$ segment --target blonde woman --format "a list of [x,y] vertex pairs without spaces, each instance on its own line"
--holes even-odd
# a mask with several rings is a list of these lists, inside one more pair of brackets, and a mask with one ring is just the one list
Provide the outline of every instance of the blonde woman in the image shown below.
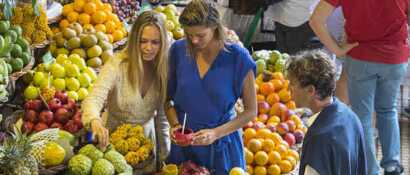
[[[156,162],[160,162],[166,158],[170,149],[169,136],[169,126],[162,107],[166,98],[167,76],[167,65],[168,39],[166,31],[160,18],[155,12],[148,11],[141,14],[137,19],[132,28],[129,38],[127,47],[104,65],[94,86],[93,90],[87,98],[83,101],[82,105],[83,115],[82,120],[84,125],[91,130],[98,140],[99,146],[106,147],[109,142],[109,133],[116,129],[120,125],[126,123],[143,125],[145,133],[145,135],[153,141],[155,149],[156,161],[146,167],[142,170],[136,172],[147,173],[155,172]],[[106,106],[105,112],[101,116],[101,110]]]
[[[171,137],[174,142],[171,147],[171,151],[168,161],[177,164],[189,160],[206,167],[214,174],[227,175],[232,167],[240,167],[245,168],[245,162],[243,154],[243,144],[240,129],[256,115],[256,93],[254,85],[254,76],[256,66],[247,50],[239,45],[226,43],[224,33],[219,14],[214,4],[210,1],[192,0],[183,11],[179,19],[186,35],[186,39],[175,41],[170,50],[170,70],[168,92],[168,101],[166,106],[168,119],[172,127],[171,132],[181,128],[185,114],[187,119],[186,126],[194,130],[193,142],[187,145],[178,143],[173,133]],[[233,108],[238,98],[242,98],[244,103],[244,112],[237,114]]]

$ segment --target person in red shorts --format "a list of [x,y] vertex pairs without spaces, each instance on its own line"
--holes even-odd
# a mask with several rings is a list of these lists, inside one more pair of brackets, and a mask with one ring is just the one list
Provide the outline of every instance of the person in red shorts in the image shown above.
[[[374,175],[379,174],[379,168],[375,153],[375,145],[372,124],[372,115],[374,109],[376,113],[376,126],[381,144],[383,156],[380,165],[384,170],[386,175],[395,175],[403,173],[403,168],[400,162],[400,136],[396,106],[396,99],[398,96],[400,83],[406,72],[409,53],[409,49],[407,40],[408,22],[408,0],[321,0],[311,17],[309,23],[313,30],[320,39],[324,45],[339,56],[346,55],[345,63],[348,79],[348,83],[349,99],[353,110],[359,117],[362,123],[365,135],[368,165],[370,175]],[[345,28],[347,39],[347,43],[336,43],[334,39],[330,36],[325,24],[327,18],[335,8],[340,6],[342,7],[345,18]]]

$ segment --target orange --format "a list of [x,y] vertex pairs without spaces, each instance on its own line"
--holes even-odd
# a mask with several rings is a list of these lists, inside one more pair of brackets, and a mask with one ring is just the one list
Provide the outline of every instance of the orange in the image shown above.
[[248,149],[254,153],[255,153],[262,149],[262,142],[260,140],[256,139],[252,139],[248,142],[247,147]]
[[282,89],[283,87],[283,83],[281,79],[274,79],[270,81],[274,86],[276,91],[278,91]]
[[73,11],[71,12],[69,12],[67,16],[67,20],[71,22],[76,22],[79,16],[79,14],[77,12]]
[[250,175],[254,174],[253,173],[253,167],[250,165],[246,165],[246,172]]
[[300,160],[299,153],[297,151],[290,149],[289,149],[287,153],[287,155],[293,157],[296,161]]
[[271,153],[270,151],[268,155],[269,163],[272,164],[276,164],[280,163],[281,159],[282,159],[280,153],[276,151],[271,151]]
[[78,20],[81,25],[89,24],[90,23],[90,19],[91,19],[90,15],[86,14],[87,13],[83,13],[79,15],[79,19]]
[[268,154],[266,152],[262,151],[259,151],[255,154],[254,159],[255,163],[258,165],[263,166],[267,164],[268,162]]
[[256,133],[255,129],[251,128],[246,128],[248,129],[245,129],[243,136],[244,134],[244,139],[249,140],[256,137]]
[[108,38],[110,43],[113,43],[114,41],[114,39],[112,35],[110,34],[106,34],[106,35]]
[[285,159],[286,160],[287,160],[291,163],[292,167],[292,170],[296,165],[297,161],[294,157],[290,156],[286,156]]
[[62,30],[63,29],[69,26],[70,24],[68,20],[66,19],[64,19],[60,21],[59,26]]
[[246,148],[244,148],[244,152],[245,156],[246,164],[252,164],[254,160],[254,154]]
[[112,12],[112,6],[110,4],[106,3],[104,3],[102,7],[102,9],[106,12]]
[[62,12],[63,16],[67,16],[70,12],[74,11],[74,7],[73,3],[70,3],[65,5],[64,4]]
[[274,72],[272,76],[273,76],[273,79],[282,80],[284,80],[284,76],[283,76],[282,72]]
[[275,164],[271,165],[270,165],[267,170],[268,175],[279,175],[281,174],[281,170],[279,166]]
[[260,94],[258,94],[257,97],[257,101],[260,102],[261,101],[265,101],[265,96]]
[[105,33],[106,31],[106,26],[103,24],[97,24],[96,26],[95,24],[95,29],[96,31],[100,31]]
[[258,166],[254,167],[254,175],[266,175],[267,173],[267,171],[265,167],[263,166]]
[[274,150],[275,148],[275,144],[273,140],[269,139],[265,139],[262,144],[262,148],[265,152],[269,152]]
[[282,89],[282,90],[278,92],[279,98],[280,96],[280,101],[284,102],[285,103],[291,100],[291,96],[290,91],[289,91],[286,89]]
[[97,10],[97,8],[96,4],[92,2],[89,2],[85,4],[83,9],[85,13],[86,13],[90,15],[94,14]]
[[280,118],[278,116],[274,115],[270,117],[267,122],[268,124],[271,123],[275,124],[276,126],[279,122],[280,124]]
[[289,80],[285,80],[284,83],[283,89],[288,89],[289,83],[290,83]]
[[269,82],[265,82],[261,84],[260,89],[259,89],[261,94],[266,95],[268,95],[275,92],[275,88],[273,84]]
[[94,26],[90,24],[85,24],[84,26],[83,24],[83,29],[86,30],[93,30],[94,28]]
[[256,131],[256,138],[260,138],[264,139],[268,138],[271,133],[272,133],[269,129],[265,128],[263,128]]
[[92,20],[93,23],[96,24],[100,24],[104,23],[107,17],[106,13],[103,11],[98,11],[96,12],[91,16]]
[[287,160],[281,160],[280,164],[279,162],[279,166],[280,168],[282,173],[290,173],[288,172],[292,171],[292,164]]
[[276,150],[281,156],[282,157],[286,157],[287,153],[287,150],[288,148],[282,144],[277,144],[275,148],[275,152]]
[[296,109],[296,103],[295,102],[291,100],[292,101],[287,102],[286,105],[288,108],[293,110]]
[[287,109],[286,105],[283,104],[279,102],[274,104],[273,104],[269,113],[269,115],[270,115],[273,116],[271,115],[281,116],[281,113],[287,110]]
[[75,0],[73,4],[74,4],[74,10],[78,12],[82,12],[83,10],[83,8],[86,2],[84,1],[86,0]]
[[105,25],[107,33],[113,33],[115,31],[116,27],[115,22],[111,21],[107,21],[106,23],[105,21]]
[[267,102],[271,105],[272,105],[279,102],[280,99],[278,94],[276,93],[272,93],[268,95],[266,99]]
[[118,41],[124,38],[125,37],[124,33],[120,30],[117,30],[112,33],[114,42]]
[[98,10],[102,10],[103,8],[103,2],[100,0],[90,0],[90,2],[92,2],[96,5],[97,9]]

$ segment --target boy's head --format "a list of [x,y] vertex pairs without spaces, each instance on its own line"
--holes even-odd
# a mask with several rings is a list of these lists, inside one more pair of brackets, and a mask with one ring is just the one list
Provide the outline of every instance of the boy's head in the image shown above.
[[289,88],[291,89],[292,96],[297,104],[302,107],[308,107],[316,101],[321,101],[328,97],[332,96],[335,90],[336,82],[336,67],[327,54],[319,50],[314,50],[312,51],[306,51],[299,54],[295,56],[291,56],[287,63],[286,70],[287,77],[289,78],[290,82]]

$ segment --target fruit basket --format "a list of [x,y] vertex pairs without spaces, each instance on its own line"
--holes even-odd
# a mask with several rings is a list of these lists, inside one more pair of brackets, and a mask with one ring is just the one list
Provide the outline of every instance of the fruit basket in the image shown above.
[[31,48],[39,49],[44,48],[48,46],[50,42],[49,40],[45,40],[43,43],[39,43],[33,44],[32,43]]
[[53,175],[60,174],[68,167],[65,165],[59,165],[57,166],[46,168],[40,166],[39,169],[39,175]]

